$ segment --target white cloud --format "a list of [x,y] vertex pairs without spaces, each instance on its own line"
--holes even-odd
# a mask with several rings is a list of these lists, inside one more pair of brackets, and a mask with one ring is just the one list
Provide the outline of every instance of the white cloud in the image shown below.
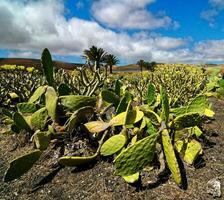
[[174,21],[169,17],[165,15],[158,14],[154,14],[148,11],[146,7],[156,0],[112,0],[114,1],[108,0],[99,0],[93,2],[92,8],[92,12],[95,19],[109,27],[115,28],[130,29],[154,29],[167,27],[178,28],[179,26],[178,22]]
[[216,23],[215,25],[216,18],[219,14],[224,8],[224,0],[210,0],[208,1],[209,5],[209,9],[205,10],[201,12],[201,18],[202,18],[209,22],[209,26],[211,27],[215,27]]
[[37,53],[35,53],[31,51],[13,51],[9,53],[8,56],[10,58],[35,58],[39,59],[40,57],[41,56]]
[[[224,43],[219,41],[206,41],[196,44],[192,50],[188,46],[191,41],[187,38],[176,38],[153,34],[149,34],[148,32],[140,31],[134,34],[130,34],[127,32],[117,32],[103,27],[95,21],[85,20],[74,17],[70,19],[65,19],[64,14],[65,8],[62,0],[30,0],[26,1],[12,0],[0,0],[0,22],[1,26],[0,31],[0,49],[4,49],[13,50],[9,57],[37,57],[43,48],[48,47],[54,55],[66,56],[67,55],[73,55],[78,56],[82,54],[83,50],[95,45],[103,48],[107,51],[117,56],[120,60],[124,60],[128,63],[135,62],[140,59],[151,60],[159,62],[191,62],[224,61],[223,49]],[[146,1],[139,0],[139,7],[144,6]]]

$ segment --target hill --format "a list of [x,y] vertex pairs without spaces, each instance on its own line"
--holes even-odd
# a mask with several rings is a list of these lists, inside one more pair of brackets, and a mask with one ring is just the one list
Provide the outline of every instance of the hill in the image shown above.
[[[40,59],[35,59],[17,58],[0,58],[0,66],[3,65],[15,65],[19,66],[32,67],[39,68],[41,67],[41,63]],[[71,70],[75,69],[76,66],[79,66],[83,64],[74,63],[70,63],[59,61],[53,61],[55,67],[58,68],[63,68],[67,70]]]

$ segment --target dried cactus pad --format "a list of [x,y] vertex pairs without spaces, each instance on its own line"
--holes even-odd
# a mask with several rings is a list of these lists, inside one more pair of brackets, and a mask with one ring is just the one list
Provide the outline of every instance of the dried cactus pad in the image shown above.
[[155,134],[147,137],[141,140],[140,140],[133,145],[130,146],[119,154],[116,158],[115,160],[116,174],[122,176],[128,176],[136,173],[143,169],[143,168],[151,163],[153,159],[155,150],[155,146],[157,138],[157,134]]
[[101,121],[93,121],[91,122],[85,123],[84,125],[90,133],[98,133],[106,130],[110,125],[111,124]]
[[86,106],[93,106],[93,108],[96,104],[96,99],[95,97],[91,97],[80,95],[67,95],[65,96],[61,96],[59,97],[61,102],[61,104],[69,109],[74,111]]
[[100,150],[101,155],[105,156],[109,156],[114,154],[119,151],[123,148],[126,142],[126,137],[123,135],[118,134],[120,135],[115,135],[108,139],[102,146]]
[[5,174],[4,179],[5,182],[10,181],[11,181],[18,178],[28,171],[39,158],[41,155],[42,151],[38,150],[29,153],[17,158],[10,162],[10,165]]

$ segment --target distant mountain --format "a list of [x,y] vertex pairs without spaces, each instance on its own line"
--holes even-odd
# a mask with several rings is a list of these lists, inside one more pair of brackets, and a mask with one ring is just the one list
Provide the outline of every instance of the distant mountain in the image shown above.
[[[10,65],[15,65],[19,66],[32,67],[39,68],[41,67],[41,63],[40,59],[35,59],[17,58],[0,58],[0,66],[3,65],[7,64]],[[83,64],[77,63],[70,63],[59,61],[53,61],[55,67],[58,68],[63,68],[68,70],[72,70],[76,68],[77,66],[81,66]]]

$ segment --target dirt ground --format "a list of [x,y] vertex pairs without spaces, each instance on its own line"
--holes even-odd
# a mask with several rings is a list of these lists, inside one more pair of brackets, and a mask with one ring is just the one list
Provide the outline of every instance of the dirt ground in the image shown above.
[[50,182],[39,188],[32,189],[35,183],[42,177],[43,177],[52,170],[52,159],[54,156],[53,152],[50,152],[37,163],[29,172],[18,179],[10,183],[5,183],[2,181],[4,173],[7,168],[9,161],[18,156],[30,150],[33,147],[28,145],[22,147],[18,147],[14,150],[12,136],[6,136],[0,133],[0,200],[65,200],[69,199],[80,200],[133,200],[131,199],[140,200],[190,200],[212,200],[213,196],[207,193],[207,185],[208,181],[214,178],[218,179],[221,183],[222,187],[222,195],[219,199],[224,199],[224,101],[212,99],[214,109],[216,113],[215,120],[210,123],[205,125],[206,137],[203,142],[204,155],[196,162],[195,166],[185,166],[188,180],[188,186],[187,190],[183,190],[177,187],[171,176],[169,179],[165,178],[161,181],[157,182],[153,172],[149,173],[145,172],[142,175],[142,185],[138,184],[134,186],[129,185],[123,181],[120,177],[114,175],[114,168],[110,160],[100,160],[95,165],[91,166],[87,169],[78,170],[73,168],[64,168],[58,171],[55,177]]

